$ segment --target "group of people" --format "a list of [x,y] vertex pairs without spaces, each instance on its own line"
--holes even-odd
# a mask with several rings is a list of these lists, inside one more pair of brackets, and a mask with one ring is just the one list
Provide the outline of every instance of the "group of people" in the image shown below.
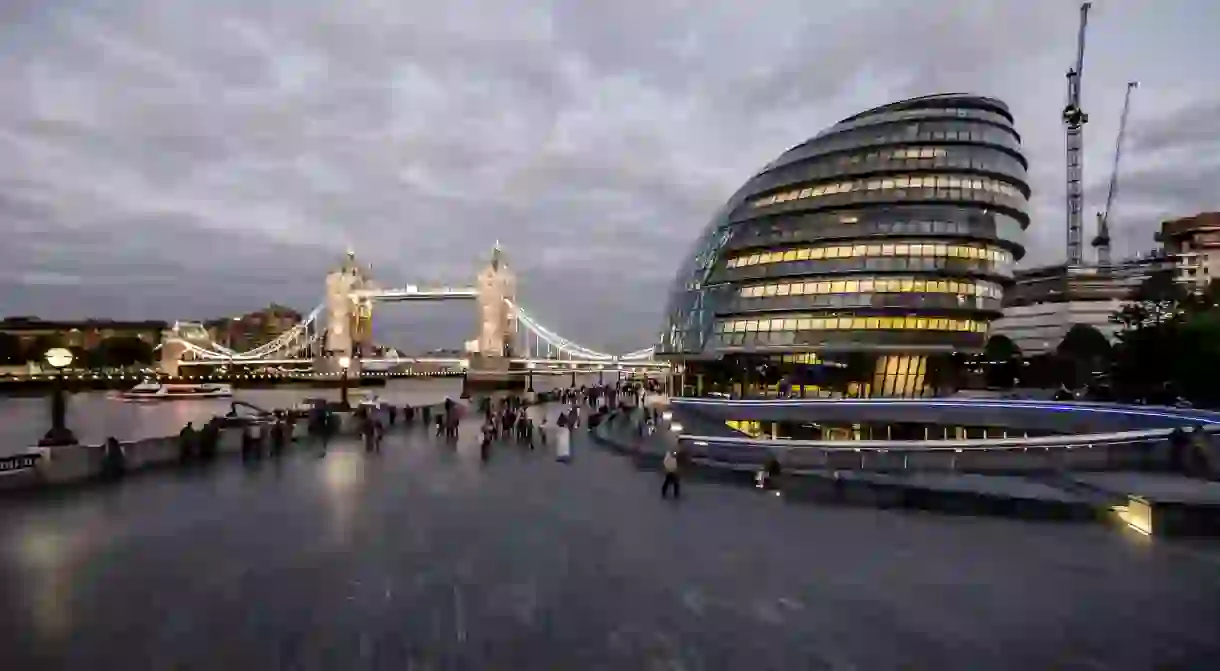
[[[571,457],[571,431],[587,423],[590,432],[606,417],[615,417],[608,410],[617,406],[629,418],[636,407],[642,409],[637,428],[639,433],[652,432],[659,417],[657,411],[643,408],[644,389],[636,383],[560,388],[538,395],[537,401],[561,403],[564,407],[553,425],[544,416],[538,421],[527,412],[529,403],[523,396],[489,397],[479,401],[479,410],[483,416],[479,438],[480,452],[486,460],[494,443],[511,440],[528,449],[553,446],[558,460],[567,462]],[[460,422],[466,407],[447,398],[441,407],[379,404],[361,404],[352,415],[367,452],[378,454],[387,431],[396,425],[400,414],[406,429],[416,425],[435,426],[437,437],[455,445],[458,440]],[[268,422],[254,420],[241,426],[241,453],[243,461],[257,461],[268,455],[279,457],[293,439],[298,418],[293,413],[275,411]],[[178,453],[181,463],[208,462],[217,454],[225,418],[215,417],[199,428],[189,421],[178,435]],[[323,457],[332,438],[340,432],[343,417],[333,406],[318,404],[306,414],[307,431],[319,443]],[[103,475],[116,478],[126,470],[127,454],[123,445],[111,437],[103,447]],[[663,497],[672,489],[675,497],[679,495],[678,463],[667,456]],[[227,419],[237,418],[234,410]]]
[[519,445],[525,446],[532,450],[536,448],[535,439],[537,435],[545,445],[546,419],[543,419],[541,428],[536,426],[533,418],[529,416],[524,400],[516,395],[499,399],[486,398],[481,401],[480,408],[484,418],[479,433],[480,456],[485,460],[489,457],[493,442],[514,438]]
[[[197,429],[192,422],[188,422],[180,432],[178,438],[178,449],[179,461],[184,464],[198,462],[209,462],[214,459],[218,451],[221,434],[221,419],[214,417]],[[254,454],[261,456],[263,438],[261,431],[256,434],[243,431],[242,442],[242,458],[248,458]],[[284,421],[290,421],[277,414],[276,420],[276,429],[273,433],[273,451],[278,454],[282,450],[286,435]]]

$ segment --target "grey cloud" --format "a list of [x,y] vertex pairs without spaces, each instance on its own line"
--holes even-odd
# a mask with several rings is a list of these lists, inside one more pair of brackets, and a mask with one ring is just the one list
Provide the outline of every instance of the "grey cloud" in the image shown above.
[[1151,152],[1186,148],[1201,150],[1209,147],[1214,149],[1220,142],[1220,99],[1195,101],[1167,116],[1133,127],[1131,134],[1132,148],[1138,151],[1147,151]]
[[[468,281],[497,238],[521,276],[521,301],[555,330],[593,347],[629,350],[650,341],[657,330],[672,272],[700,229],[737,186],[773,157],[843,116],[899,97],[949,90],[975,91],[1004,98],[1013,107],[1031,164],[1034,192],[1029,262],[1054,262],[1063,254],[1062,76],[1072,56],[1076,8],[1059,0],[933,3],[911,0],[841,3],[635,0],[601,3],[405,2],[298,0],[71,3],[6,2],[0,12],[0,36],[8,48],[0,71],[0,216],[1,312],[52,316],[199,317],[251,309],[274,300],[309,309],[320,299],[323,273],[351,244],[384,284]],[[1151,220],[1215,206],[1204,159],[1174,162],[1154,156],[1218,135],[1207,115],[1220,94],[1181,81],[1205,81],[1219,55],[1212,39],[1198,39],[1209,2],[1149,3],[1115,0],[1095,9],[1086,87],[1088,215],[1101,205],[1123,81],[1144,81],[1119,215],[1122,251],[1148,248]],[[410,346],[452,346],[469,335],[472,319],[468,306],[384,306],[375,322],[379,339]],[[1183,137],[1184,108],[1199,119]]]

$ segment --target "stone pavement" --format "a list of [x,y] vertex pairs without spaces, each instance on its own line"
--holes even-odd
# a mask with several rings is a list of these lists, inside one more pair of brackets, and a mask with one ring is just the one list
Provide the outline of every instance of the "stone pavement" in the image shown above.
[[391,433],[381,455],[366,455],[351,441],[336,445],[324,459],[305,448],[254,468],[227,461],[207,470],[143,476],[109,488],[83,488],[0,507],[0,658],[3,669],[84,668],[111,669],[848,669],[1211,668],[1220,649],[1220,556],[1215,546],[1168,543],[1096,528],[796,504],[744,487],[688,482],[681,503],[659,500],[659,476],[594,447],[580,430],[570,466],[507,444],[480,463],[470,422],[456,450],[440,445],[422,430]]

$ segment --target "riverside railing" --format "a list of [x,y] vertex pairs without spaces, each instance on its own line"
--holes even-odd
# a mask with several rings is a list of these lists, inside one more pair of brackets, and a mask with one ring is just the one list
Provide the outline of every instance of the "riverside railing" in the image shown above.
[[[1167,465],[1170,460],[1169,437],[1173,429],[1150,429],[1141,431],[1025,438],[922,441],[853,441],[845,445],[843,441],[764,439],[679,434],[678,441],[694,460],[727,467],[756,467],[774,455],[787,470],[947,471],[974,473],[1029,472],[1064,470],[1109,470],[1144,469]],[[1213,426],[1204,429],[1209,441],[1214,439],[1218,428]]]

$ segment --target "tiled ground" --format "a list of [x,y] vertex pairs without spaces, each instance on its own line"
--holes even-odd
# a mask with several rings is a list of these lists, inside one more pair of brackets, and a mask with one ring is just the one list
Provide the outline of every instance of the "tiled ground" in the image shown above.
[[191,669],[1022,669],[1211,669],[1220,651],[1220,554],[1214,546],[1173,544],[1082,525],[1058,525],[796,504],[748,488],[688,482],[681,503],[660,501],[658,476],[577,439],[575,462],[559,465],[545,453],[501,445],[486,464],[479,462],[470,425],[457,450],[438,444],[423,431],[395,431],[380,455],[366,455],[353,444],[339,445],[322,459],[307,448],[252,469],[231,461],[204,472],[145,475],[112,488],[85,488],[34,500],[0,501],[0,668]]

